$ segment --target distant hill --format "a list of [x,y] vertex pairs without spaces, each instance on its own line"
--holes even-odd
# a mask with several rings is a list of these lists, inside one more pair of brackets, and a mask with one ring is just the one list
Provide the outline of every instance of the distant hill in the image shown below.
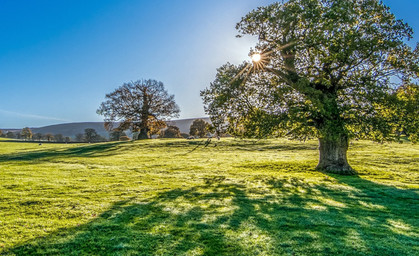
[[78,123],[69,123],[53,125],[37,128],[31,128],[33,134],[37,133],[48,134],[48,133],[55,134],[61,134],[64,136],[74,137],[79,133],[83,134],[85,129],[90,128],[92,128],[96,130],[96,132],[102,136],[108,137],[108,132],[105,130],[103,122],[82,122]]
[[[48,133],[55,134],[61,134],[64,136],[75,137],[76,134],[83,133],[85,129],[90,128],[95,129],[97,133],[104,137],[108,137],[108,131],[105,130],[103,122],[79,122],[77,123],[69,123],[59,124],[47,126],[36,128],[31,128],[33,133],[37,133],[48,134]],[[189,119],[184,119],[168,121],[168,125],[174,125],[178,127],[182,133],[189,133],[190,126],[195,119],[202,119],[208,122],[210,122],[209,118],[193,118]],[[18,131],[20,129],[13,129],[14,131]],[[7,129],[0,129],[3,130],[9,130]]]

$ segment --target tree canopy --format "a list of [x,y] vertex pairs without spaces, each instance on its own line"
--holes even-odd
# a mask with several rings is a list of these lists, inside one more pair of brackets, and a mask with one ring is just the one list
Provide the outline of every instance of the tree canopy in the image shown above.
[[396,107],[385,108],[386,114],[390,116],[392,121],[395,125],[394,134],[399,137],[404,136],[408,137],[411,141],[416,142],[419,140],[419,86],[415,84],[405,84],[397,88],[393,93],[390,98],[390,104]]
[[[180,111],[174,99],[174,95],[169,95],[165,89],[163,83],[155,80],[139,80],[134,82],[125,83],[114,91],[106,95],[106,101],[103,102],[97,111],[97,113],[105,117],[105,124],[108,129],[114,129],[123,130],[130,129],[134,132],[140,131],[138,139],[150,138],[150,134],[165,127],[164,120],[171,117],[177,117]],[[116,129],[112,126],[116,124]]]
[[30,128],[28,127],[26,127],[22,129],[20,135],[21,133],[22,138],[26,140],[28,140],[32,139],[33,134]]
[[61,134],[55,134],[54,136],[54,140],[57,142],[65,142],[65,137]]
[[12,131],[8,131],[6,134],[6,138],[16,138],[16,137],[15,133],[11,132]]
[[209,123],[205,121],[202,119],[195,119],[191,125],[189,134],[193,136],[197,136],[202,138],[206,136],[208,132]]
[[180,130],[177,126],[171,125],[169,125],[162,133],[161,137],[164,138],[180,138],[182,137],[180,131]]
[[207,112],[218,129],[227,129],[234,134],[248,137],[285,136],[302,139],[313,137],[319,138],[320,159],[317,169],[340,173],[354,173],[347,161],[346,156],[349,138],[361,138],[382,141],[397,138],[395,128],[399,123],[392,121],[386,109],[394,109],[397,101],[390,101],[391,96],[398,88],[419,76],[419,46],[413,49],[405,42],[412,38],[413,31],[406,23],[397,19],[384,4],[376,0],[356,0],[352,1],[330,0],[291,0],[256,9],[243,17],[236,27],[239,32],[239,36],[250,35],[258,37],[258,43],[250,54],[257,54],[252,63],[245,62],[237,66],[228,63],[219,68],[214,82],[205,90],[201,92]]
[[84,131],[84,135],[83,137],[86,143],[87,142],[91,143],[96,142],[103,141],[103,138],[99,135],[95,129],[91,128],[86,128]]

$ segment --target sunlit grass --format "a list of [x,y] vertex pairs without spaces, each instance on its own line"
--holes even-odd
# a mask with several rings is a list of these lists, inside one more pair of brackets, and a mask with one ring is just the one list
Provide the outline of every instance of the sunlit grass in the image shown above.
[[419,195],[419,146],[408,144],[379,144],[368,142],[353,142],[350,149],[349,161],[360,174],[354,177],[344,177],[315,172],[318,154],[316,140],[304,143],[285,140],[270,140],[254,141],[228,139],[214,142],[205,147],[203,141],[171,140],[158,140],[93,144],[48,144],[0,142],[0,254],[11,255],[45,254],[104,255],[277,255],[285,254],[310,255],[326,254],[415,255],[419,246]]

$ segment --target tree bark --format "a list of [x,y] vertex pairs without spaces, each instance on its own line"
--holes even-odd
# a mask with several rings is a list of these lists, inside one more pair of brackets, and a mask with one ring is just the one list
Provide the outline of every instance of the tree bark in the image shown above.
[[347,135],[342,135],[329,138],[319,138],[319,154],[320,152],[319,162],[316,169],[323,171],[344,175],[352,175],[356,174],[356,173],[349,164],[347,160],[347,153],[349,141]]

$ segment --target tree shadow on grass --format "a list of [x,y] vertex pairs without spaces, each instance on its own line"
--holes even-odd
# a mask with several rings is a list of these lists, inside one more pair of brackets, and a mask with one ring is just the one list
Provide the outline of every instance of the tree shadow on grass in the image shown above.
[[114,151],[118,150],[117,144],[118,145],[126,142],[110,142],[104,143],[79,146],[63,149],[51,149],[37,150],[26,152],[21,152],[17,153],[7,154],[0,155],[0,162],[17,161],[47,160],[59,157],[100,157],[113,155]]
[[317,150],[319,146],[315,145],[306,143],[302,143],[300,144],[274,144],[276,145],[268,144],[263,145],[259,144],[255,144],[254,146],[249,147],[248,145],[244,146],[238,146],[234,149],[245,151],[270,151],[274,150],[279,151],[289,151],[310,150]]
[[147,145],[147,147],[152,148],[183,148],[189,146],[194,146],[198,148],[213,147],[221,147],[219,148],[228,147],[231,151],[231,148],[241,151],[270,151],[274,150],[279,151],[309,150],[317,150],[318,148],[317,143],[276,143],[272,143],[272,141],[266,140],[239,140],[227,141],[223,140],[219,141],[213,138],[212,139],[202,138],[201,139],[189,140],[180,139],[178,140],[173,140],[173,139],[166,141],[163,140],[158,143],[152,143]]
[[[112,207],[90,222],[70,229],[63,229],[44,237],[25,242],[7,250],[2,254],[31,255],[41,254],[56,255],[182,255],[186,254],[207,255],[281,255],[285,254],[308,255],[330,254],[349,255],[357,254],[376,255],[412,255],[419,244],[417,233],[418,226],[417,215],[417,193],[378,184],[355,177],[347,177],[333,176],[336,180],[327,185],[310,184],[299,178],[276,178],[266,177],[259,180],[264,186],[250,186],[244,181],[233,182],[221,176],[207,177],[202,185],[184,189],[180,188],[160,193],[145,202],[139,202],[134,198],[116,203]],[[350,190],[338,190],[333,185],[345,185],[350,186]]]

